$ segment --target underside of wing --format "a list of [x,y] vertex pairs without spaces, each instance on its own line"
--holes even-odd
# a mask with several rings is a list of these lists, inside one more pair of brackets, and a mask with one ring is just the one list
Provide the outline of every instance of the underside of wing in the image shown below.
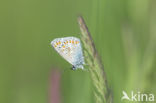
[[82,52],[81,43],[80,45],[80,40],[78,38],[74,37],[66,37],[64,38],[57,38],[52,41],[51,44],[58,53],[66,60],[70,63],[70,64],[75,65],[79,62],[83,60],[79,59],[83,56]]

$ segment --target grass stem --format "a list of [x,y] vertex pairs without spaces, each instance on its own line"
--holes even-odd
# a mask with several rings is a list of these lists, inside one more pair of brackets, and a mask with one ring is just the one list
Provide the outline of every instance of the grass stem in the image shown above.
[[87,66],[88,66],[92,81],[93,81],[93,84],[95,88],[94,92],[96,103],[112,103],[112,94],[109,89],[108,86],[108,85],[105,72],[104,71],[104,67],[101,61],[101,60],[100,56],[99,56],[94,44],[93,40],[89,31],[85,23],[84,19],[80,16],[79,18],[78,16],[78,22],[80,27],[81,33],[81,38],[83,45],[84,49],[84,53],[85,59]]

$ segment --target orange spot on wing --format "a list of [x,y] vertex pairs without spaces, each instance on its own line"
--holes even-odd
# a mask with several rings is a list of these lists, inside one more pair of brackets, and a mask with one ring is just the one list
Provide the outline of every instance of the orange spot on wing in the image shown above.
[[61,44],[60,40],[59,43],[60,44]]
[[74,43],[78,44],[78,41],[77,41]]

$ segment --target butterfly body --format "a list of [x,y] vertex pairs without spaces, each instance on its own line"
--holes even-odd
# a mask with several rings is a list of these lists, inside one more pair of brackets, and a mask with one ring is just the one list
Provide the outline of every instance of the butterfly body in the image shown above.
[[65,37],[63,38],[57,38],[52,41],[51,44],[54,49],[66,60],[71,64],[72,64],[73,68],[71,69],[76,70],[78,68],[84,69],[83,68],[84,60],[81,44],[80,39],[79,39],[75,37]]

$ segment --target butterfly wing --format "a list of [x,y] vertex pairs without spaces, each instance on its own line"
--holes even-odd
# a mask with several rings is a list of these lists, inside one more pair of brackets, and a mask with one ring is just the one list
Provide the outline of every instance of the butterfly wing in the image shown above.
[[71,64],[74,66],[80,65],[84,64],[84,60],[81,46],[80,39],[79,39],[75,37],[66,37],[64,38],[57,38],[52,41],[51,44],[58,53],[66,60]]

